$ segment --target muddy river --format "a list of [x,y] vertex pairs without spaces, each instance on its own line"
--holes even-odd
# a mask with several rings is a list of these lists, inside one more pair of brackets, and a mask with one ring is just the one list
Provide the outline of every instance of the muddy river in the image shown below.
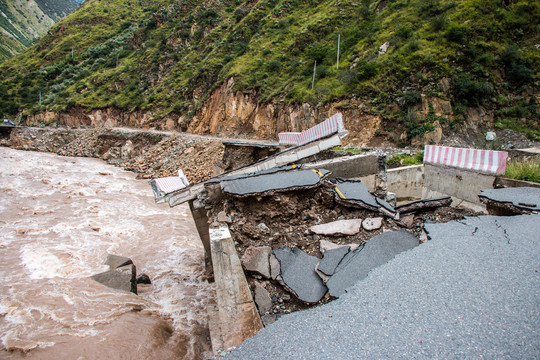
[[[210,285],[204,280],[203,250],[187,205],[170,208],[165,204],[155,205],[148,181],[135,180],[135,174],[113,167],[97,159],[60,157],[53,154],[18,151],[0,146],[0,358],[13,359],[196,359],[208,356],[209,346],[206,312],[206,303],[211,293]],[[153,285],[139,285],[139,295],[108,288],[87,277],[109,269],[103,263],[108,253],[130,257],[140,273],[145,273],[152,279]]]

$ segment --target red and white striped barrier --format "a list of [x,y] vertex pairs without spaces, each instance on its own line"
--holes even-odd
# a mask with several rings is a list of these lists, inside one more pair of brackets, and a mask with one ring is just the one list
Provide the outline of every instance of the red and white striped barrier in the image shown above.
[[280,145],[296,145],[294,146],[302,145],[315,140],[323,138],[336,133],[339,133],[341,137],[342,137],[348,134],[344,127],[341,113],[338,113],[319,124],[307,130],[300,133],[296,132],[284,132],[278,134]]
[[504,174],[505,172],[508,153],[504,151],[482,150],[476,149],[458,148],[430,145],[426,145],[424,153],[424,163],[428,163],[437,164],[484,172],[496,174]]
[[157,178],[150,181],[156,200],[162,198],[166,195],[189,186],[189,182],[181,169],[178,172],[178,176],[167,177],[161,178]]

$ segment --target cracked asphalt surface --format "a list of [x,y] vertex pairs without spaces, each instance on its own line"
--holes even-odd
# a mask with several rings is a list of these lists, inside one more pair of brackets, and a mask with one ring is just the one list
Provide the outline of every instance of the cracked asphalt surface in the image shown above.
[[510,217],[480,216],[442,224],[425,225],[431,240],[409,251],[402,253],[388,263],[374,270],[339,299],[323,306],[283,317],[246,341],[225,359],[443,359],[539,359],[540,353],[540,215],[522,215]]

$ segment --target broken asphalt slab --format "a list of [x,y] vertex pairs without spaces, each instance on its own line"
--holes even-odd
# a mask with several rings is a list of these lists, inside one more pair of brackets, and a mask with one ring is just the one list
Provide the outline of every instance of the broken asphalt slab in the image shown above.
[[302,189],[310,189],[319,186],[322,180],[329,175],[330,171],[322,169],[320,170],[301,170],[297,171],[281,172],[265,175],[256,176],[230,181],[225,181],[221,183],[221,187],[224,192],[232,195],[241,197],[262,194],[272,192],[279,192]]
[[482,202],[486,202],[490,201],[494,203],[510,204],[519,209],[530,211],[540,211],[540,188],[528,187],[517,187],[515,188],[510,188],[492,189],[482,190],[478,196]]
[[283,246],[282,248],[273,251],[280,264],[281,268],[281,275],[282,281],[287,288],[301,300],[307,303],[314,303],[320,300],[326,294],[327,290],[320,277],[316,273],[315,268],[319,261],[317,257],[308,255],[298,248],[291,249]]
[[540,267],[540,215],[520,215],[511,217],[482,216],[440,224],[427,224],[426,228],[432,240],[413,249],[402,253],[386,264],[375,269],[365,279],[358,282],[336,301],[308,310],[284,316],[235,349],[225,359],[345,359],[394,359],[399,358],[438,359],[537,359],[540,354]]
[[363,278],[367,277],[369,272],[375,268],[386,263],[400,253],[411,249],[417,246],[419,242],[417,238],[406,230],[387,232],[377,236],[368,241],[365,245],[346,255],[340,263],[332,276],[326,283],[331,296],[339,297],[345,293],[347,289]]
[[445,196],[443,197],[433,198],[413,201],[397,206],[396,209],[400,214],[403,214],[418,211],[450,206],[452,200],[450,196]]
[[336,201],[342,205],[352,207],[363,208],[372,211],[378,211],[389,217],[394,217],[396,213],[395,209],[387,202],[382,199],[377,198],[370,193],[365,185],[359,180],[336,178],[336,184],[334,188],[336,199]]
[[318,270],[324,274],[328,276],[332,276],[334,274],[335,270],[343,258],[350,250],[350,246],[341,246],[341,247],[325,251],[323,257],[318,266]]

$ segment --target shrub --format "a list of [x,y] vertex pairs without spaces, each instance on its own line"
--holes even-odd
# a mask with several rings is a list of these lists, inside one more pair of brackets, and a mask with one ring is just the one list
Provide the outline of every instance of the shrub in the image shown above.
[[415,91],[408,91],[403,94],[403,96],[404,106],[408,108],[409,107],[413,106],[421,102],[421,95],[419,92]]
[[452,42],[463,44],[466,39],[467,35],[467,28],[464,26],[457,25],[453,25],[448,28],[448,29],[445,34],[446,39]]
[[276,72],[280,70],[281,68],[281,63],[280,61],[276,59],[272,59],[266,66],[268,71],[271,72]]
[[486,98],[492,95],[493,91],[493,87],[489,83],[480,81],[476,81],[472,79],[467,75],[461,75],[456,78],[455,83],[454,95],[457,101],[464,105],[471,106],[477,106]]

